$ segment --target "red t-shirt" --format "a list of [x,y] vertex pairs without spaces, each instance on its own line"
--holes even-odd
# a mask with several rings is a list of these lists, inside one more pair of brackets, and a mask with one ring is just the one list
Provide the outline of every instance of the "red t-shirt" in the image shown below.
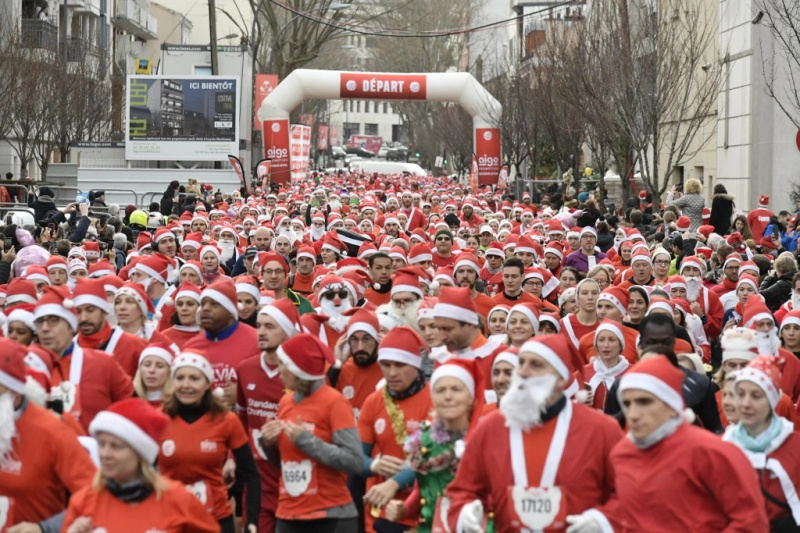
[[260,353],[257,340],[257,332],[253,327],[237,321],[235,330],[223,338],[210,339],[206,333],[199,334],[185,344],[184,349],[190,349],[197,350],[204,354],[211,364],[214,371],[214,380],[213,387],[224,387],[229,383],[234,383],[238,379],[236,368],[246,359]]
[[336,389],[340,391],[344,397],[351,404],[356,422],[360,417],[360,412],[364,403],[369,395],[375,392],[377,385],[383,377],[379,364],[376,362],[364,367],[357,366],[351,357],[342,366],[336,385]]

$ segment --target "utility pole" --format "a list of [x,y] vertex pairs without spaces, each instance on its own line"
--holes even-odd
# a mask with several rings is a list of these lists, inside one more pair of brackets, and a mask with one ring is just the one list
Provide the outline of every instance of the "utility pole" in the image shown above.
[[68,53],[68,29],[67,27],[69,19],[68,12],[68,0],[64,0],[62,15],[63,20],[61,21],[62,25],[62,32],[63,36],[62,47],[63,54],[64,72],[67,73]]
[[218,62],[216,16],[215,0],[208,0],[209,12],[210,37],[211,53],[211,61],[212,75],[218,75]]

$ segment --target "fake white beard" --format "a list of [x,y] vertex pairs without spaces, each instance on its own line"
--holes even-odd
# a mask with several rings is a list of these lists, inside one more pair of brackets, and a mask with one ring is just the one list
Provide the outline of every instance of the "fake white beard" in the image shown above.
[[687,286],[687,299],[690,303],[696,301],[700,294],[702,287],[702,279],[699,277],[685,277],[686,282]]
[[332,200],[330,203],[331,209],[337,211],[341,209],[342,205],[341,201],[339,200]]
[[311,237],[314,242],[318,241],[326,234],[324,226],[320,227],[312,226],[311,229]]
[[800,294],[798,294],[793,291],[792,292],[791,298],[792,310],[799,309],[800,309]]
[[777,335],[777,330],[774,328],[767,332],[755,331],[756,338],[758,349],[758,353],[764,355],[770,355],[777,356],[780,345],[780,340]]
[[219,241],[220,253],[220,263],[226,263],[234,256],[235,250],[235,243],[230,241]]
[[334,304],[334,301],[326,298],[321,298],[320,303],[320,307],[323,314],[330,317],[328,324],[338,331],[342,331],[350,318],[341,314],[352,307],[349,300],[341,300],[341,302],[338,306]]
[[415,330],[418,330],[417,319],[417,312],[423,300],[417,300],[412,304],[408,304],[402,309],[397,307],[391,301],[388,305],[388,310],[389,314],[393,315],[402,321],[404,325],[410,327]]
[[[68,278],[67,284],[71,291],[74,291],[76,287],[77,283],[77,278],[70,278],[72,277]],[[38,295],[41,296],[41,293]]]
[[284,235],[290,239],[290,242],[294,243],[296,239],[296,236],[294,231],[289,227],[280,226],[278,229],[278,235]]
[[4,459],[9,455],[13,448],[13,440],[16,435],[16,431],[14,415],[14,398],[12,392],[8,391],[0,395],[0,460]]
[[546,408],[546,403],[553,393],[557,380],[556,375],[550,374],[526,378],[522,378],[518,374],[514,373],[508,390],[500,403],[499,408],[505,416],[507,427],[519,428],[524,431],[541,425],[541,417]]

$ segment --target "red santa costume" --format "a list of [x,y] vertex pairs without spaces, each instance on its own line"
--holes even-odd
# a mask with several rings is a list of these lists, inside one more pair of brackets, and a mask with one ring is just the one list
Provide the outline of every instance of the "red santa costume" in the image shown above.
[[424,228],[427,223],[427,218],[423,212],[419,208],[413,207],[407,209],[402,206],[401,210],[407,217],[407,222],[404,229],[408,232],[412,232],[419,228]]
[[[154,309],[153,315],[157,321],[156,330],[161,331],[171,327],[170,318],[175,309],[172,296],[176,290],[175,286],[168,284],[172,277],[177,274],[177,261],[157,252],[152,255],[144,258],[138,262],[134,268],[152,278],[151,283],[159,283],[165,286],[165,292],[158,300],[153,302]],[[160,234],[160,239],[168,236],[172,236],[171,232]]]
[[719,296],[702,285],[702,280],[699,281],[699,290],[697,295],[693,299],[692,290],[698,290],[698,285],[692,281],[697,281],[685,276],[684,271],[687,266],[693,266],[699,269],[702,276],[705,272],[705,263],[701,258],[694,256],[688,256],[683,259],[680,266],[680,275],[687,279],[687,300],[691,303],[698,303],[702,310],[703,314],[702,318],[707,338],[712,339],[722,334],[722,322],[724,315],[724,309],[719,299]]
[[676,412],[675,416],[641,440],[634,438],[622,439],[612,451],[611,458],[615,474],[617,495],[620,504],[617,508],[621,523],[617,531],[630,532],[657,531],[725,532],[768,531],[768,524],[756,478],[742,453],[710,432],[684,422],[682,416],[685,407],[681,392],[684,374],[663,356],[656,356],[636,364],[621,379],[618,394],[621,404],[624,391],[635,390],[648,392]]
[[[106,353],[88,348],[82,348],[74,341],[62,354],[55,354],[53,361],[54,366],[51,382],[52,387],[50,391],[51,400],[62,400],[64,412],[73,415],[86,430],[96,414],[115,402],[132,396],[133,390],[131,379],[117,362]],[[78,324],[77,317],[71,308],[73,304],[66,286],[46,287],[34,311],[35,320],[50,316],[56,316],[65,320],[73,331],[77,331]]]
[[332,350],[344,332],[349,318],[342,313],[354,306],[350,300],[357,301],[358,297],[353,286],[340,277],[331,274],[324,277],[319,285],[317,293],[319,306],[316,310],[317,314],[307,313],[300,318],[300,323],[306,331],[316,336]]
[[[162,333],[169,341],[177,346],[181,351],[185,345],[193,338],[200,334],[202,330],[198,324],[187,326],[179,324],[162,331]],[[201,293],[200,288],[190,282],[186,281],[180,285],[174,294],[174,298],[176,303],[183,298],[188,298],[195,301],[199,306],[201,299]]]
[[[589,384],[593,397],[592,407],[602,410],[605,404],[605,398],[613,383],[629,369],[631,362],[620,354],[618,361],[614,366],[607,367],[600,357],[595,357],[593,361],[586,364],[583,369],[583,381]],[[601,322],[594,334],[593,343],[596,352],[597,349],[597,340],[600,333],[604,331],[612,333],[620,342],[621,349],[625,348],[627,344],[622,325],[616,322],[606,319]]]
[[196,336],[185,344],[184,349],[196,351],[204,354],[211,364],[214,371],[214,378],[212,388],[225,387],[238,380],[236,369],[244,360],[255,355],[259,354],[256,330],[250,326],[238,321],[238,311],[235,285],[229,280],[223,280],[210,284],[201,294],[201,299],[209,298],[216,302],[228,311],[235,320],[232,324],[220,331],[214,332],[207,331]]
[[[88,348],[103,352],[112,356],[133,379],[138,368],[140,354],[147,345],[147,341],[118,327],[112,327],[106,320],[99,332],[87,335],[79,331],[77,338],[78,345],[83,348]],[[88,305],[94,306],[100,309],[108,316],[112,310],[107,300],[104,281],[100,279],[79,278],[77,282],[76,288],[73,294],[73,304],[76,309],[81,306]]]
[[782,520],[786,522],[784,526],[800,526],[800,501],[796,489],[800,483],[800,436],[795,430],[794,424],[776,412],[781,396],[779,385],[781,379],[779,366],[775,358],[763,355],[754,359],[743,369],[737,372],[736,383],[749,382],[759,387],[769,402],[772,411],[769,416],[771,421],[760,436],[765,434],[772,436],[766,442],[760,443],[750,436],[741,421],[735,425],[729,426],[723,436],[724,441],[733,443],[741,449],[757,473],[764,499],[765,509],[772,523],[773,531],[783,531],[776,522]]
[[770,223],[771,218],[776,215],[768,209],[770,198],[766,195],[761,195],[758,200],[758,207],[750,212],[747,216],[747,222],[750,228],[752,234],[756,241],[759,242],[763,236],[765,230]]
[[[722,282],[710,288],[711,292],[715,293],[720,298],[729,293],[736,290],[737,282],[732,282],[727,279],[727,277],[723,277]],[[743,263],[740,255],[733,253],[727,257],[723,264],[723,273],[730,266],[736,265],[738,271],[738,267]]]
[[[481,508],[492,509],[497,532],[512,532],[532,530],[564,531],[569,514],[571,521],[594,521],[601,531],[613,531],[612,525],[616,520],[607,505],[614,493],[613,473],[609,460],[611,449],[622,437],[622,431],[613,420],[589,407],[571,402],[562,394],[554,404],[545,406],[556,387],[556,375],[548,373],[527,378],[516,375],[498,410],[481,422],[472,434],[455,477],[446,492],[450,499],[448,518],[452,531],[474,531],[474,522],[480,522]],[[533,353],[553,368],[560,380],[567,381],[571,378],[571,360],[563,355],[563,337],[556,335],[535,338],[521,347],[520,354]],[[531,412],[540,414],[534,418],[530,417]]]

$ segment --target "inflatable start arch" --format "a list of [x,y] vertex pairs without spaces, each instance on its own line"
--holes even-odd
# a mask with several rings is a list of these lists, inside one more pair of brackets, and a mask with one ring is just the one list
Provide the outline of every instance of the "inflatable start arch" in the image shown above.
[[499,128],[494,127],[495,121],[501,116],[502,106],[470,73],[370,73],[299,69],[294,71],[286,78],[266,97],[258,111],[264,139],[265,157],[271,159],[271,173],[275,182],[287,182],[290,176],[289,113],[300,104],[303,99],[340,99],[457,102],[473,117],[473,140],[474,152],[478,160],[479,185],[496,184],[501,165],[501,141]]

